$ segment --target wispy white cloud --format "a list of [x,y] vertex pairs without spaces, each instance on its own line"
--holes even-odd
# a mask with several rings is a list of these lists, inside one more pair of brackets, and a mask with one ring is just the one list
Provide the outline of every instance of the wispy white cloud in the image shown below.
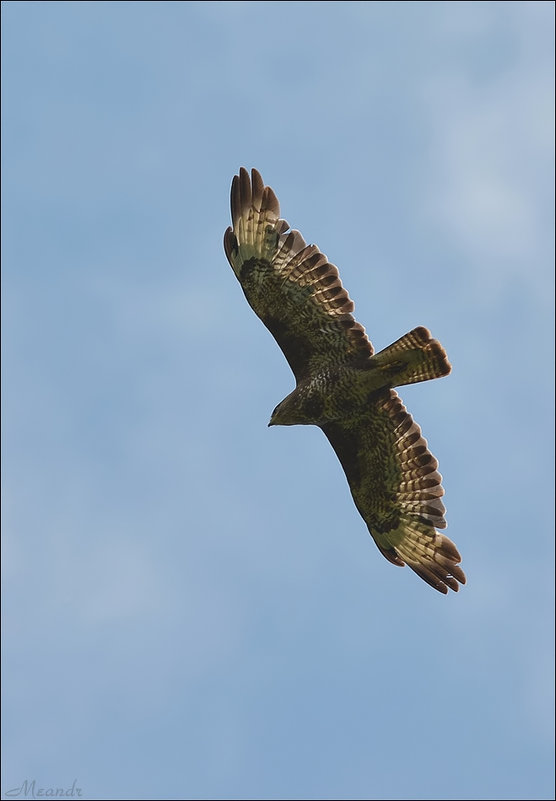
[[[553,210],[554,82],[549,43],[539,41],[539,30],[522,8],[520,13],[508,13],[506,20],[507,55],[480,82],[476,79],[467,60],[448,63],[443,73],[428,80],[424,88],[423,101],[431,132],[430,181],[426,185],[423,212],[429,219],[439,221],[455,246],[460,248],[468,260],[471,274],[482,296],[490,299],[510,283],[533,295],[536,301],[544,303],[550,295],[552,252],[552,239],[548,237]],[[494,10],[480,4],[465,4],[468,9],[456,12],[477,23],[467,30],[474,34],[487,28]],[[456,39],[458,31],[448,30]]]

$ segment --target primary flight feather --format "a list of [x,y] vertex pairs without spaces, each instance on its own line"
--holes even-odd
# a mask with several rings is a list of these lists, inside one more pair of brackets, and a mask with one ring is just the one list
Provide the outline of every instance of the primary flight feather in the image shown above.
[[418,426],[410,417],[393,387],[445,376],[451,369],[444,350],[425,327],[416,328],[376,355],[363,327],[352,317],[353,304],[340,281],[338,270],[315,245],[307,245],[300,233],[281,220],[279,203],[272,189],[264,184],[258,171],[242,169],[233,179],[231,191],[232,226],[225,231],[223,248],[252,308],[275,337],[296,378],[296,388],[274,410],[269,425],[315,424],[323,430],[343,466],[355,503],[381,553],[394,564],[408,566],[439,592],[457,591],[466,578],[458,563],[462,560],[454,543],[436,529],[445,528],[442,484],[436,463]]

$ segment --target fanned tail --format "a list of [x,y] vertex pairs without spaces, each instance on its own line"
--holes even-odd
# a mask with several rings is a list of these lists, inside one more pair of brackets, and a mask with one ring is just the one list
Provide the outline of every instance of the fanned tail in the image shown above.
[[419,326],[403,336],[395,342],[372,357],[373,366],[383,370],[385,374],[391,375],[391,386],[399,386],[428,380],[444,376],[450,373],[451,367],[444,349],[438,341],[432,338],[429,330],[423,326]]

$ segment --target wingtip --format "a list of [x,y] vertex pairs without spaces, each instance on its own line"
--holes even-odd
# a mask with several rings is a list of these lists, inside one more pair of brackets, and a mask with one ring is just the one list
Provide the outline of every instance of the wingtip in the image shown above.
[[252,207],[259,212],[264,208],[268,209],[279,217],[280,213],[279,203],[272,189],[264,184],[261,174],[256,168],[252,168],[250,174],[246,167],[241,166],[232,180],[231,191],[230,195],[232,222],[235,230],[239,218],[246,213],[248,209]]

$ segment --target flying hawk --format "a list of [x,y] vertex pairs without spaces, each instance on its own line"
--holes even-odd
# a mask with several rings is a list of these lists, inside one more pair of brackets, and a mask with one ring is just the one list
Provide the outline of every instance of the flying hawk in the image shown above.
[[354,305],[340,281],[338,270],[315,245],[307,245],[300,233],[280,217],[280,205],[272,189],[264,184],[259,171],[241,168],[231,184],[232,225],[224,234],[224,250],[250,305],[274,336],[296,377],[296,388],[273,411],[269,425],[313,424],[321,427],[343,466],[356,505],[381,553],[394,565],[407,565],[438,592],[457,591],[467,578],[458,564],[462,558],[453,542],[435,529],[446,528],[440,473],[417,424],[412,420],[393,387],[445,376],[452,370],[442,346],[425,327],[417,327],[377,354],[361,325],[352,316]]

